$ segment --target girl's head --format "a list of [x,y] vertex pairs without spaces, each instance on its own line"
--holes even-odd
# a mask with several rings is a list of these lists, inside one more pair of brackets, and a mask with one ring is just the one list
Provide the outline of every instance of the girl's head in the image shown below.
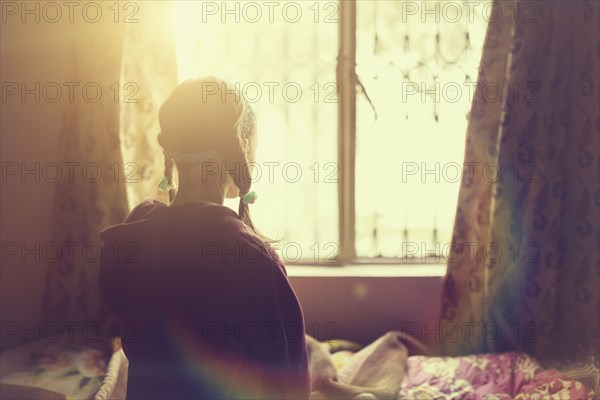
[[189,193],[200,191],[209,198],[218,199],[240,197],[239,217],[254,231],[247,205],[240,198],[251,190],[251,177],[249,166],[255,159],[255,150],[257,143],[256,126],[254,112],[236,88],[219,78],[209,77],[185,81],[178,86],[161,106],[159,113],[159,120],[161,131],[158,140],[164,151],[165,159],[165,174],[169,187],[169,200],[173,201],[177,193],[174,183],[173,170],[176,166],[178,178],[177,190]]

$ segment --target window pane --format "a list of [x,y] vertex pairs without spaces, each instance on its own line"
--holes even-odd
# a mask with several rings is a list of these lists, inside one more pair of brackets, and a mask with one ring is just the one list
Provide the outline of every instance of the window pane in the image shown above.
[[[269,237],[283,239],[276,247],[286,263],[300,259],[319,262],[337,252],[338,234],[337,166],[337,108],[336,85],[337,27],[337,3],[291,2],[214,2],[178,1],[173,4],[173,15],[176,32],[180,81],[196,76],[215,75],[237,84],[256,111],[259,131],[259,145],[257,151],[257,168],[253,188],[260,198],[250,209],[258,230]],[[237,210],[237,201],[227,201],[227,205]]]
[[395,0],[391,1],[357,1],[357,73],[372,103],[361,92],[357,96],[356,210],[356,248],[358,257],[394,257],[417,256],[436,251],[434,240],[439,243],[442,254],[447,254],[451,237],[463,159],[467,119],[490,8],[489,2],[437,1],[422,2]]

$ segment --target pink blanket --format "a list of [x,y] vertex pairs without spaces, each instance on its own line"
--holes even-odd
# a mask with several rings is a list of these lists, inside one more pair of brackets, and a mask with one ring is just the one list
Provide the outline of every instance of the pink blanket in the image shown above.
[[412,338],[400,332],[390,332],[351,356],[344,365],[336,369],[327,348],[311,338],[307,339],[309,354],[313,400],[330,399],[452,399],[460,400],[491,399],[501,400],[520,399],[595,399],[598,395],[593,390],[555,370],[545,370],[530,356],[520,353],[485,354],[456,357],[435,357],[427,354],[427,349]]
[[581,382],[572,379],[558,371],[551,369],[545,370],[530,356],[520,353],[511,352],[498,354],[485,354],[455,357],[430,357],[416,356],[408,358],[405,375],[399,397],[408,399],[433,398],[469,400],[482,399],[512,400],[517,399],[596,399],[597,395],[590,388],[586,388]]

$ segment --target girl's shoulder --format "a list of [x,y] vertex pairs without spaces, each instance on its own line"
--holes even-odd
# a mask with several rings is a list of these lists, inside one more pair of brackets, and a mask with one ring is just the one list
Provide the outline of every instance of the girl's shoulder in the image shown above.
[[287,277],[287,272],[283,262],[271,244],[265,241],[252,232],[246,229],[242,229],[240,232],[240,237],[246,249],[242,252],[244,256],[245,261],[268,275],[274,273],[278,275],[282,273]]
[[167,207],[167,205],[159,200],[151,199],[147,199],[139,204],[135,207],[133,209],[130,213],[128,217],[126,218],[125,222],[133,222],[142,219],[148,215],[151,211],[158,208]]

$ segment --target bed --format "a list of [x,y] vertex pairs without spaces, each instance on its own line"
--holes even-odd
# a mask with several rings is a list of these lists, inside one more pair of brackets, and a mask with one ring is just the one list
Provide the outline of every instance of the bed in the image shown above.
[[[399,332],[390,332],[365,347],[343,340],[319,342],[311,338],[308,342],[314,400],[340,398],[360,400],[377,399],[555,399],[598,399],[598,369],[592,366],[560,372],[555,369],[543,369],[535,359],[523,353],[482,354],[456,357],[444,357],[409,354],[420,351],[414,344],[406,343],[406,336]],[[126,393],[128,360],[117,342],[110,346],[62,343],[35,343],[20,346],[2,353],[2,375],[0,379],[1,399],[92,399],[96,400],[125,399]]]
[[410,355],[410,353],[424,353],[423,349],[407,341],[407,335],[400,332],[390,332],[363,349],[355,343],[340,341],[320,343],[331,354],[324,357],[329,357],[337,373],[337,381],[348,384],[361,384],[360,375],[376,375],[380,373],[377,369],[368,367],[370,357],[377,361],[375,365],[393,357],[391,353],[401,353],[397,359],[402,360],[402,352],[406,353],[404,367],[396,370],[397,375],[402,375],[400,380],[387,380],[385,374],[371,379],[372,387],[389,389],[384,391],[380,397],[370,396],[368,390],[353,398],[358,399],[394,398],[399,399],[484,399],[488,400],[529,399],[534,400],[541,399],[598,399],[600,384],[600,370],[592,363],[571,366],[560,371],[556,369],[545,369],[532,357],[526,354],[514,352],[495,354],[483,354],[449,357],[418,355]]
[[96,399],[100,400],[118,398],[124,398],[126,392],[127,360],[118,343],[94,343],[63,340],[53,343],[41,341],[24,344],[2,352],[0,359],[0,400],[55,400]]

